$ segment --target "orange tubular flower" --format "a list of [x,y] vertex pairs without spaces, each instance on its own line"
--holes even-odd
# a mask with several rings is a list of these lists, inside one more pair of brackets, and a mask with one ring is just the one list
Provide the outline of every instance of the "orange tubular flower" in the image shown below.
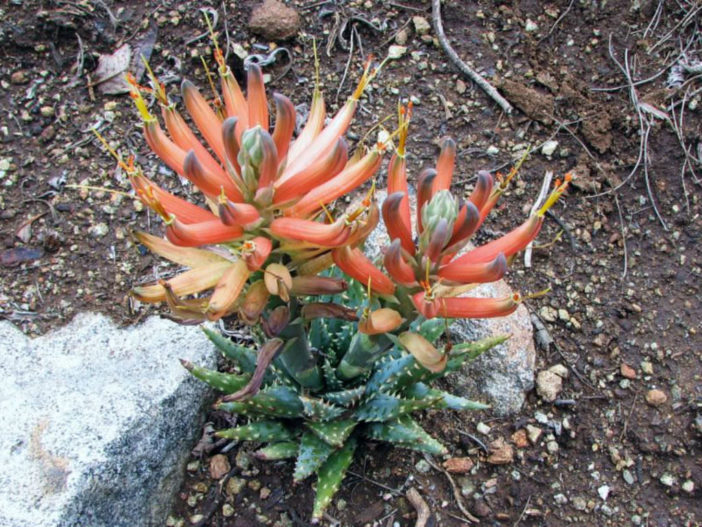
[[168,240],[175,245],[179,245],[185,247],[194,247],[231,241],[235,241],[243,235],[243,229],[239,226],[229,226],[222,223],[219,219],[215,220],[189,224],[182,223],[177,217],[173,217],[167,226],[166,233]]
[[368,258],[358,249],[351,249],[348,245],[334,250],[332,253],[334,261],[338,267],[348,275],[353,278],[364,284],[370,284],[370,288],[376,293],[384,295],[392,295],[395,290],[395,286],[391,280],[372,264]]
[[207,310],[208,319],[216,320],[228,314],[233,311],[236,302],[248,279],[250,273],[244,260],[240,259],[230,265],[217,283],[208,305]]
[[402,316],[396,310],[389,308],[382,308],[364,314],[361,319],[358,326],[358,330],[362,333],[369,335],[374,335],[391,332],[398,328],[403,322]]
[[403,285],[416,284],[416,279],[413,268],[404,260],[402,253],[402,248],[399,239],[395,239],[386,250],[384,261],[384,265],[388,272],[394,280]]
[[502,278],[507,270],[507,260],[504,254],[500,253],[494,260],[486,263],[464,263],[460,261],[460,258],[442,267],[438,272],[438,276],[451,282],[460,283],[483,283],[496,281]]
[[452,181],[456,152],[456,143],[452,138],[446,137],[441,140],[440,147],[440,153],[437,161],[436,170],[436,178],[433,185],[433,193],[442,190],[449,190]]
[[382,209],[383,219],[389,234],[391,240],[399,239],[403,248],[411,254],[415,253],[415,245],[412,236],[411,225],[409,217],[409,211],[406,216],[401,212],[405,204],[408,201],[407,194],[402,192],[395,192],[388,195],[383,204]]
[[518,307],[522,300],[520,294],[515,294],[508,297],[496,299],[494,298],[475,298],[471,297],[453,298],[444,298],[440,299],[439,315],[445,318],[490,318],[506,316],[514,312]]
[[314,221],[306,220],[295,218],[287,218],[283,217],[274,219],[270,227],[271,232],[276,238],[304,241],[323,247],[335,247],[344,243],[348,238],[350,234],[350,229],[343,218],[330,224],[325,224]]
[[267,238],[260,236],[258,236],[244,243],[242,250],[243,259],[245,260],[250,271],[256,271],[262,268],[272,250],[272,242]]

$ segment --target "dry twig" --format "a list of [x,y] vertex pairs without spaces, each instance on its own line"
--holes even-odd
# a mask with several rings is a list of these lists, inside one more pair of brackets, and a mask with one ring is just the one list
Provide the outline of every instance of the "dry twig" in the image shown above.
[[417,511],[417,520],[414,527],[425,527],[430,517],[431,513],[427,504],[415,488],[409,488],[406,494],[407,499]]
[[476,84],[502,108],[505,113],[510,114],[513,109],[512,105],[498,93],[498,91],[485,79],[462,60],[451,46],[444,32],[441,18],[440,3],[441,0],[432,0],[432,19],[435,31],[440,42],[443,48],[450,59],[458,68]]
[[452,488],[454,498],[460,511],[464,516],[464,520],[468,523],[474,522],[479,524],[479,519],[470,513],[464,505],[460,490],[450,474],[444,469],[435,463],[433,461],[428,454],[424,454],[424,458],[431,467],[438,471],[442,472],[447,478]]

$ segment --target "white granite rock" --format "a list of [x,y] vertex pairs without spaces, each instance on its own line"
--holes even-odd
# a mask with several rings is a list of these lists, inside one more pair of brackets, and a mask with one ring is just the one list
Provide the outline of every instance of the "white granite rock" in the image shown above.
[[[453,393],[490,404],[494,413],[501,416],[519,412],[527,394],[534,386],[535,351],[532,326],[527,308],[522,304],[511,316],[498,318],[457,320],[449,327],[457,342],[475,340],[488,337],[508,334],[512,337],[504,343],[490,350],[467,365],[460,371],[446,377],[446,381],[450,384]],[[382,247],[390,242],[381,217],[378,227],[373,231],[366,241],[364,251],[369,258],[376,261],[380,259]],[[504,280],[482,285],[471,291],[470,296],[506,297],[513,292]],[[416,197],[410,189],[410,200],[414,225],[415,219]],[[384,190],[376,193],[378,203],[382,204],[386,196]]]
[[209,393],[202,383],[192,378],[178,362],[180,357],[208,367],[216,365],[216,351],[199,328],[179,325],[164,319],[151,318],[138,327],[119,329],[103,315],[80,314],[67,326],[35,339],[30,339],[8,322],[0,322],[0,339],[3,351],[0,366],[0,414],[2,418],[0,434],[0,524],[4,527],[126,527],[163,525],[170,504],[179,484],[187,454],[200,430],[203,408]]

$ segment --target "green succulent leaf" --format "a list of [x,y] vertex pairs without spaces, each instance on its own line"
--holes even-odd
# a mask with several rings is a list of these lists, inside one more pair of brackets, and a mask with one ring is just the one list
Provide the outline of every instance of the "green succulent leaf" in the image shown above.
[[226,357],[231,360],[240,367],[243,372],[248,373],[252,373],[255,369],[257,356],[256,352],[244,346],[238,345],[220,333],[203,326],[202,330],[208,338],[222,353]]
[[431,436],[418,424],[409,416],[405,415],[395,420],[382,423],[373,423],[365,427],[365,434],[371,439],[389,442],[401,447],[407,448],[436,455],[444,455],[449,452],[440,442]]
[[297,456],[299,449],[299,445],[297,442],[287,441],[273,443],[256,451],[254,455],[256,458],[267,461],[272,461],[293,458]]
[[434,318],[432,319],[426,320],[419,324],[416,331],[430,342],[435,344],[446,329],[446,320],[441,318]]
[[318,476],[316,493],[312,517],[314,521],[318,521],[321,517],[339,488],[348,468],[352,462],[357,440],[350,438],[341,449],[334,452],[320,468],[317,472]]
[[341,447],[359,422],[352,420],[338,420],[329,422],[316,422],[308,421],[304,423],[315,435],[330,445],[337,447]]
[[276,385],[263,390],[247,400],[231,402],[223,402],[218,405],[218,409],[234,413],[238,413],[246,415],[259,414],[275,417],[284,417],[288,418],[297,417],[301,417],[303,413],[303,404],[300,400],[296,391],[287,386]]
[[313,421],[330,421],[340,416],[345,411],[342,407],[335,406],[322,400],[305,396],[299,396],[299,398],[302,402],[304,415],[309,419]]
[[235,392],[246,386],[251,377],[249,374],[241,375],[220,372],[200,367],[188,361],[180,360],[184,367],[195,377],[208,384],[209,386],[226,394],[230,394]]
[[250,424],[222,430],[215,432],[216,436],[225,438],[252,441],[269,442],[288,441],[293,439],[293,435],[284,425],[277,421],[269,420],[252,422]]
[[457,344],[453,346],[447,365],[446,372],[458,370],[464,363],[475,359],[485,352],[509,339],[510,335],[501,335],[503,336],[490,337],[476,341]]
[[407,389],[403,394],[409,397],[418,399],[421,398],[436,398],[440,399],[436,406],[438,408],[444,408],[458,410],[484,410],[490,408],[490,405],[456,396],[441,390],[431,388],[423,383],[416,383]]
[[327,443],[310,431],[307,431],[303,433],[299,446],[299,451],[294,472],[294,481],[299,482],[306,478],[316,471],[329,457],[335,451],[335,447]]
[[336,369],[329,360],[325,359],[322,365],[322,372],[324,377],[324,381],[327,388],[335,391],[344,389],[344,383],[336,375]]
[[323,398],[332,403],[340,406],[349,407],[355,405],[362,397],[366,391],[366,385],[361,385],[357,387],[339,391],[324,393],[326,394],[321,394]]
[[376,393],[359,407],[354,414],[355,418],[361,421],[376,422],[382,422],[397,418],[402,415],[416,411],[436,406],[442,400],[438,397],[422,399],[403,399],[397,396],[383,393]]

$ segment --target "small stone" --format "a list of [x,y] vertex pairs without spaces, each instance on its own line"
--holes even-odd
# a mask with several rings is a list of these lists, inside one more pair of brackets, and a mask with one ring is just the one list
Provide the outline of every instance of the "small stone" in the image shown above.
[[210,459],[210,464],[209,468],[211,479],[218,480],[228,474],[231,469],[229,461],[226,455],[221,454],[217,454]]
[[248,470],[251,465],[251,458],[248,452],[243,450],[239,450],[235,458],[235,463],[238,468],[242,470]]
[[571,318],[569,313],[566,309],[560,308],[562,309],[558,309],[558,318],[564,322],[568,322]]
[[560,364],[556,364],[547,369],[549,371],[553,373],[554,373],[564,379],[568,378],[570,373],[568,368],[564,365]]
[[517,448],[526,448],[529,444],[527,436],[527,431],[524,429],[519,429],[513,434],[512,434],[511,438],[513,442]]
[[253,480],[248,481],[248,487],[252,490],[256,492],[260,490],[262,486],[261,482],[257,479],[253,479]]
[[230,504],[229,503],[225,503],[222,507],[222,515],[225,517],[229,517],[233,516],[235,511],[234,507]]
[[633,474],[628,469],[624,469],[622,472],[622,477],[627,484],[632,485],[636,482],[635,481]]
[[636,377],[636,371],[630,366],[623,362],[620,366],[620,371],[621,375],[627,379],[635,379]]
[[663,404],[667,401],[667,397],[665,393],[661,390],[657,389],[652,389],[647,392],[645,398],[647,403],[652,406],[657,407]]
[[541,428],[531,425],[527,425],[526,428],[528,438],[531,444],[534,445],[537,443],[542,433]]
[[40,109],[40,114],[44,117],[53,117],[55,114],[55,109],[51,106],[42,106]]
[[664,473],[659,479],[660,483],[667,487],[672,487],[675,483],[675,479],[672,475],[668,473]]
[[562,384],[563,380],[561,376],[549,370],[545,370],[538,373],[536,380],[536,389],[539,396],[544,400],[548,402],[554,402],[562,389]]
[[460,79],[459,78],[456,82],[456,90],[459,94],[463,95],[466,91],[468,88],[465,82],[464,82]]
[[542,145],[541,150],[542,154],[549,157],[553,155],[553,154],[557,148],[559,143],[555,140],[550,140],[548,141],[547,141]]
[[690,494],[694,492],[695,486],[693,481],[691,480],[686,480],[682,485],[681,487],[683,491]]
[[463,474],[467,473],[474,467],[474,462],[468,457],[455,457],[447,460],[443,463],[444,468],[450,473]]
[[500,152],[499,148],[493,145],[490,145],[486,150],[486,152],[487,154],[492,156],[496,155]]
[[407,53],[407,47],[399,45],[391,45],[388,49],[388,58],[393,59],[399,59]]
[[476,427],[476,430],[480,433],[484,435],[488,435],[489,434],[491,429],[487,424],[481,422],[480,421]]
[[538,28],[537,24],[533,21],[529,19],[528,18],[525,24],[525,31],[528,32],[534,32],[538,30]]
[[568,501],[568,499],[564,494],[560,493],[555,495],[554,496],[554,500],[557,504],[561,505],[565,505]]
[[195,461],[189,462],[186,467],[187,472],[195,472],[199,470],[200,466],[200,462],[196,460]]
[[240,493],[246,484],[246,482],[243,478],[233,477],[227,481],[226,489],[226,493],[230,496],[234,496]]
[[557,442],[553,440],[552,441],[548,441],[546,447],[548,452],[552,454],[556,454],[559,450],[559,446]]
[[261,36],[268,40],[276,41],[285,40],[295,36],[298,32],[300,28],[300,17],[296,10],[288,6],[277,0],[264,0],[264,2],[253,10],[249,22],[249,27],[252,32]]
[[259,495],[262,500],[264,500],[271,496],[271,490],[267,487],[262,487],[260,490]]
[[572,504],[575,509],[579,511],[584,511],[587,507],[587,503],[585,499],[581,497],[577,496],[579,497],[574,497],[572,500]]
[[653,373],[653,365],[651,362],[647,361],[642,361],[640,365],[642,372],[647,375],[652,375]]
[[90,227],[89,230],[90,235],[96,238],[101,238],[105,236],[109,232],[109,228],[107,224],[103,223],[99,223]]
[[429,472],[431,467],[427,461],[423,459],[421,459],[416,463],[415,468],[416,470],[421,473],[427,473]]
[[403,46],[407,43],[409,36],[409,32],[406,28],[402,28],[404,29],[399,30],[395,36],[395,43],[401,46]]
[[489,444],[489,448],[490,454],[487,460],[488,463],[496,465],[508,464],[512,462],[514,458],[513,448],[502,438],[499,438]]
[[542,424],[546,424],[550,421],[548,417],[545,413],[540,411],[536,411],[534,414],[534,418],[538,423]]
[[597,490],[598,494],[603,501],[606,501],[609,495],[610,491],[610,487],[607,485],[601,485]]
[[424,17],[420,16],[414,16],[412,20],[413,20],[414,28],[416,33],[421,36],[427,34],[431,29],[429,22]]
[[191,524],[196,524],[200,522],[204,517],[202,514],[195,514],[189,518],[189,520]]
[[556,322],[558,313],[555,309],[549,306],[544,306],[540,309],[539,314],[541,318],[548,322]]
[[29,82],[29,78],[25,70],[19,70],[12,73],[10,79],[11,83],[16,85],[25,84]]

